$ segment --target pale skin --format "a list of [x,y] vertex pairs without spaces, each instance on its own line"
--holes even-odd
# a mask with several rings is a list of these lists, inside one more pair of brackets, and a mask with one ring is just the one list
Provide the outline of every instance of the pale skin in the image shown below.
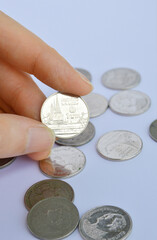
[[4,158],[13,156],[28,155],[35,160],[39,160],[47,158],[49,155],[55,139],[55,134],[40,122],[40,111],[42,104],[46,98],[45,96],[29,75],[32,74],[44,83],[56,90],[67,93],[71,93],[77,95],[87,95],[93,88],[90,82],[84,77],[74,70],[74,68],[58,53],[35,35],[8,16],[0,11],[0,158]]

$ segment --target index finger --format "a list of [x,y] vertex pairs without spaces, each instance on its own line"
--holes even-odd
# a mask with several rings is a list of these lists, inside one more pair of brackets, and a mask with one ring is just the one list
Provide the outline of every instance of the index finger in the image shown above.
[[31,32],[18,23],[8,16],[1,11],[0,12],[0,57],[17,68],[23,71],[34,75],[40,80],[49,86],[59,91],[79,95],[84,95],[89,93],[93,88],[90,82],[83,76],[82,76],[77,72],[74,69],[67,61],[52,48]]

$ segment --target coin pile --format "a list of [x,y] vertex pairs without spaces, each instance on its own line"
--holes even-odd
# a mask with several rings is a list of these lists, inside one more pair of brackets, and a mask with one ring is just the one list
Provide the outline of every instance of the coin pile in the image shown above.
[[[124,90],[114,95],[109,101],[102,95],[95,93],[91,93],[81,98],[58,93],[51,95],[44,103],[41,110],[41,120],[45,125],[54,130],[57,137],[56,143],[64,146],[53,148],[49,158],[39,162],[40,170],[47,176],[53,178],[61,178],[70,177],[78,173],[84,168],[86,159],[84,154],[75,147],[89,142],[95,136],[95,129],[91,122],[89,122],[89,118],[95,117],[99,116],[105,112],[109,106],[111,110],[118,114],[131,116],[140,114],[146,111],[150,106],[150,100],[147,95],[138,91],[128,90],[136,86],[141,80],[140,76],[136,71],[129,69],[114,69],[109,71],[102,76],[102,81],[103,85],[111,89]],[[28,214],[27,221],[29,230],[36,236],[42,239],[60,239],[70,234],[77,227],[79,220],[79,214],[77,208],[71,203],[71,199],[63,194],[57,187],[53,190],[49,190],[45,187],[39,187],[42,183],[38,182],[29,188],[25,195],[25,202],[26,208],[30,210]],[[100,239],[104,238],[123,239],[127,237],[131,231],[132,227],[132,222],[130,216],[123,210],[114,206],[102,206],[90,210],[82,216],[79,225],[79,231],[83,239],[89,240]],[[142,149],[143,144],[141,138],[135,133],[125,130],[119,130],[106,133],[97,141],[97,150],[100,155],[109,160],[127,160],[138,155]],[[82,73],[91,81],[91,74],[87,71],[83,69],[76,69]],[[42,192],[43,188],[44,196],[34,197],[33,192]],[[27,196],[32,196],[32,205],[28,207],[28,203]],[[73,226],[69,220],[69,226],[65,220],[73,217]],[[48,182],[43,181],[44,184],[49,186]],[[58,180],[50,179],[53,183]],[[60,180],[59,184],[66,185]],[[41,189],[33,191],[35,187]],[[67,215],[66,209],[68,209],[69,215]],[[58,195],[53,193],[60,193]]]
[[[150,98],[145,94],[139,91],[129,90],[138,85],[141,80],[140,74],[131,69],[123,68],[117,69],[113,69],[103,74],[102,79],[103,85],[108,88],[118,90],[124,90],[115,94],[109,101],[103,96],[97,93],[91,93],[81,98],[81,97],[59,93],[56,93],[47,98],[41,109],[41,120],[44,124],[55,132],[57,144],[62,145],[52,149],[50,157],[39,162],[39,167],[43,174],[51,178],[65,178],[74,176],[83,170],[86,162],[86,158],[83,152],[75,147],[85,144],[94,138],[95,134],[95,128],[93,124],[89,122],[89,118],[100,116],[106,111],[108,107],[114,112],[126,116],[131,116],[141,114],[148,110],[150,106]],[[118,240],[126,239],[130,233],[132,228],[132,221],[127,212],[120,208],[115,206],[100,206],[90,210],[83,215],[79,221],[79,213],[77,208],[72,202],[74,198],[74,192],[71,186],[64,181],[53,179],[38,182],[32,185],[26,192],[24,198],[25,205],[28,211],[27,220],[28,228],[33,235],[41,239],[50,240],[64,238],[73,232],[79,224],[79,231],[82,238],[88,240],[114,239]],[[116,130],[110,132],[104,133],[97,142],[97,151],[104,159],[119,161],[127,160],[136,156],[141,152],[143,144],[141,138],[135,133],[125,130]],[[157,142],[157,119],[150,126],[149,132],[151,137]],[[90,73],[84,69],[77,68],[77,71],[84,75],[91,81],[92,77]],[[14,158],[2,160],[0,168],[11,163]]]

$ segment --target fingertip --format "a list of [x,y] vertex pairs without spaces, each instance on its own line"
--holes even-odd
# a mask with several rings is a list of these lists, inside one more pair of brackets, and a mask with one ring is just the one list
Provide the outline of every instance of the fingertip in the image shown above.
[[36,161],[38,161],[43,160],[48,158],[51,152],[51,150],[47,150],[47,151],[40,152],[29,154],[28,155],[30,158]]

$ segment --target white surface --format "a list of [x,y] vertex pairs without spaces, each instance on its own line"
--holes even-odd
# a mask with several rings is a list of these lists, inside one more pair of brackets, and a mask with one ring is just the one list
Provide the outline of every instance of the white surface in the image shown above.
[[[108,99],[116,92],[103,87],[100,79],[103,73],[108,70],[117,67],[125,67],[132,68],[138,71],[142,77],[142,81],[135,89],[144,92],[150,96],[152,102],[151,107],[147,112],[139,116],[127,117],[117,115],[109,109],[102,115],[96,118],[90,119],[96,128],[96,136],[91,142],[83,146],[79,147],[85,154],[87,159],[87,163],[84,170],[79,174],[66,180],[73,188],[75,192],[75,196],[74,203],[77,207],[81,216],[88,210],[95,207],[103,205],[114,205],[122,208],[129,213],[133,221],[133,228],[129,240],[140,240],[157,239],[156,223],[157,209],[157,143],[149,137],[148,130],[150,123],[157,118],[157,53],[157,0],[95,0],[68,0],[64,1],[58,0],[0,0],[0,6],[1,10],[8,14],[36,34],[57,50],[75,67],[81,67],[87,69],[92,73],[94,89],[95,92],[102,94]],[[26,157],[19,157],[13,164],[0,171],[0,238],[4,240],[32,240],[36,239],[28,230],[26,226],[26,221],[27,211],[24,206],[23,199],[25,192],[30,186],[36,182],[47,178],[40,171],[36,162]],[[143,150],[138,156],[130,160],[122,162],[111,162],[100,157],[96,151],[96,144],[99,137],[104,133],[111,130],[124,130],[134,131],[143,139]],[[53,91],[44,84],[38,83],[41,88],[48,97]],[[81,238],[77,230],[66,239],[69,240],[80,240]]]

